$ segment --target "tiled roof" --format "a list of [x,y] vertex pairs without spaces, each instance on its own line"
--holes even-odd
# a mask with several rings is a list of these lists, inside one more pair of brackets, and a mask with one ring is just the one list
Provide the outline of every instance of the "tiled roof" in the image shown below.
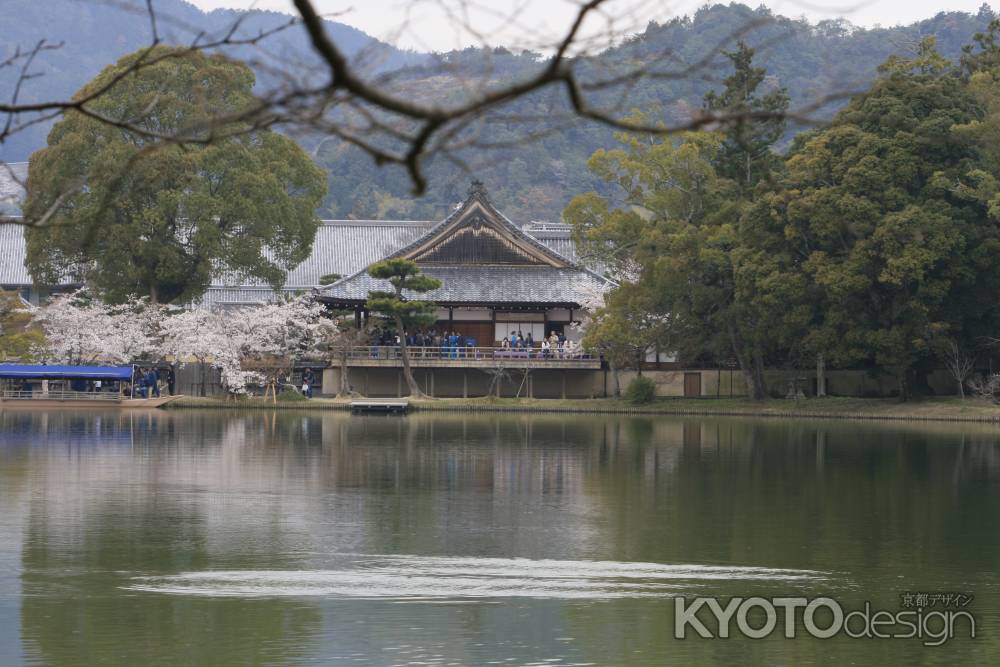
[[[424,233],[432,223],[420,221],[324,221],[317,233],[310,257],[290,272],[286,284],[288,291],[319,286],[320,277],[333,273],[343,276],[349,275],[384,257]],[[23,264],[26,250],[23,225],[0,225],[0,284],[30,285],[32,281]],[[213,283],[213,287],[224,288],[235,287],[258,288],[266,287],[266,283],[251,279],[235,285],[221,275]]]
[[524,232],[572,262],[579,263],[579,259],[574,242],[571,237],[571,226],[563,223],[530,223],[522,228]]
[[[283,293],[288,294],[318,287],[320,277],[333,273],[351,278],[350,289],[368,279],[363,270],[372,263],[411,245],[442,223],[425,221],[366,221],[325,221],[318,230],[310,257],[290,272]],[[440,296],[428,297],[444,300],[457,300],[498,302],[497,294],[503,293],[506,301],[572,301],[573,284],[587,285],[603,280],[587,269],[540,267],[522,267],[511,271],[501,267],[478,267],[470,273],[467,267],[438,267],[425,271],[431,275],[441,271],[445,283]],[[24,229],[21,225],[0,225],[0,285],[25,286],[33,283],[24,265],[25,252]],[[278,295],[260,280],[234,281],[220,275],[206,293],[199,305],[206,307],[228,304],[245,304],[276,299]],[[568,226],[560,223],[532,223],[520,229],[533,243],[544,245],[573,264],[579,262]],[[368,288],[357,288],[362,296],[353,298],[366,298]],[[462,295],[450,290],[464,290]]]
[[[319,279],[326,275],[333,274],[348,276],[395,251],[424,234],[433,223],[426,221],[325,221],[317,231],[310,257],[289,272],[285,285],[286,291],[319,286]],[[252,279],[237,281],[222,275],[212,285],[219,287],[266,287],[266,282]]]
[[494,206],[481,182],[474,180],[467,199],[443,220],[432,227],[423,235],[415,239],[406,246],[396,251],[392,256],[401,257],[412,256],[421,245],[434,242],[434,237],[454,233],[456,225],[460,226],[463,221],[478,215],[477,211],[485,215],[497,228],[502,229],[529,248],[534,248],[556,265],[574,265],[573,261],[533,236],[508,218]]
[[19,207],[24,195],[24,190],[21,184],[26,180],[28,163],[23,161],[15,163],[0,163],[0,212],[10,214],[19,212]]
[[279,293],[268,287],[259,287],[245,286],[229,287],[211,286],[205,293],[196,305],[200,308],[214,308],[218,306],[241,306],[276,301],[280,296],[296,294],[296,290],[286,289]]
[[1,224],[0,229],[0,285],[11,286],[31,285],[32,281],[28,272],[24,265],[26,250],[23,226],[16,224]]
[[[422,294],[404,292],[404,296],[444,303],[544,303],[563,304],[584,302],[587,296],[603,286],[607,282],[598,275],[585,269],[559,268],[548,266],[514,266],[464,265],[460,266],[428,266],[422,268],[422,273],[442,281],[441,288]],[[323,297],[332,301],[340,299],[347,301],[365,300],[371,290],[392,290],[387,281],[376,279],[362,271],[320,291]]]
[[[575,263],[568,254],[560,253],[553,245],[558,243],[569,249],[569,227],[565,225],[535,224],[522,229],[507,218],[492,205],[481,183],[474,181],[467,200],[447,218],[393,255],[413,257],[420,264],[422,273],[441,281],[442,287],[422,294],[404,292],[403,296],[443,303],[460,303],[493,304],[514,303],[585,304],[594,292],[601,291],[608,281],[601,276]],[[476,224],[490,225],[500,233],[512,238],[523,247],[539,249],[543,252],[532,255],[539,260],[536,264],[515,265],[505,262],[495,262],[491,254],[459,253],[462,262],[450,263],[419,262],[418,256],[422,249],[435,244],[445,244],[465,232],[462,228],[470,219]],[[365,301],[372,290],[392,291],[388,281],[373,278],[362,268],[356,273],[320,290],[321,297],[335,303]],[[533,236],[528,229],[534,229],[540,237]],[[485,215],[486,219],[470,217]],[[549,245],[541,237],[548,237]]]

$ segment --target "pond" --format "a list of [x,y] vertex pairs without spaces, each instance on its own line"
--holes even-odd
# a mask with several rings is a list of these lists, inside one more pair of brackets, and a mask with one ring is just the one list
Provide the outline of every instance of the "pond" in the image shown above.
[[[994,664],[1000,647],[1000,427],[984,425],[521,414],[417,413],[406,417],[356,416],[334,411],[3,411],[0,419],[0,665],[323,665]],[[926,647],[926,638],[809,637],[800,610],[788,639],[783,617],[764,639],[742,637],[734,620],[731,639],[701,638],[689,623],[685,639],[675,638],[676,598],[716,597],[724,608],[731,598],[830,597],[847,612],[865,608],[898,613],[926,593],[925,609],[963,609],[977,623],[975,640],[962,622],[941,646]],[[746,611],[751,627],[768,622],[764,606]]]

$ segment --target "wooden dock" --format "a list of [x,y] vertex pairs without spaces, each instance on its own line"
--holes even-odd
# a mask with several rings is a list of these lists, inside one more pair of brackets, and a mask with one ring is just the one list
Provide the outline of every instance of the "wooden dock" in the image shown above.
[[408,401],[404,399],[387,399],[379,400],[356,400],[351,402],[351,409],[353,413],[373,413],[404,414],[408,409]]

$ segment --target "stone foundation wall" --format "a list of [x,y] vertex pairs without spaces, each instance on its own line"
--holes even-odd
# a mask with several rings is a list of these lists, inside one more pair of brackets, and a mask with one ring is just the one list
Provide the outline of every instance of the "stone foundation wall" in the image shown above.
[[[499,382],[499,397],[566,398],[594,398],[614,395],[614,376],[610,371],[587,369],[533,369],[526,378],[521,370],[508,370]],[[697,381],[688,380],[688,390],[697,383],[700,397],[742,397],[747,395],[745,380],[740,370],[689,369],[685,370],[645,370],[642,375],[654,381],[658,397],[685,397],[685,376],[698,375]],[[451,368],[423,369],[413,369],[416,380],[425,393],[442,398],[482,397],[488,394],[498,395],[493,375],[476,368],[463,369]],[[865,371],[849,370],[831,370],[826,372],[827,394],[833,396],[868,397],[890,397],[897,394],[898,388],[895,378],[890,376],[873,376]],[[356,392],[373,397],[401,397],[409,394],[400,368],[350,368],[349,381]],[[815,370],[807,371],[766,371],[765,378],[768,394],[776,399],[785,397],[793,385],[799,387],[806,396],[814,396],[816,391]],[[946,371],[935,371],[928,380],[934,395],[955,395],[954,383]],[[333,395],[339,386],[339,368],[328,368],[323,374],[324,395]],[[639,373],[631,371],[620,371],[619,376],[622,393]]]

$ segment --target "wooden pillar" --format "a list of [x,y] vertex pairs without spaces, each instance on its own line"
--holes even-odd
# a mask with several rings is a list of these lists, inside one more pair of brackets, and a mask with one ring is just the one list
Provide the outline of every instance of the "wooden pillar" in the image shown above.
[[402,371],[397,371],[397,397],[400,398],[402,397]]
[[533,382],[534,376],[529,372],[527,382],[527,389],[528,397],[533,399],[534,397],[533,386]]
[[435,394],[435,369],[431,368],[428,371],[430,375],[430,380],[429,378],[430,386],[430,390],[429,395],[434,398]]
[[467,369],[463,369],[463,391],[462,395],[463,399],[468,397],[468,389],[467,376],[468,372]]
[[564,368],[561,372],[561,398],[566,400],[566,376],[567,372]]
[[449,310],[449,331],[453,331],[453,307],[449,307],[448,312]]

